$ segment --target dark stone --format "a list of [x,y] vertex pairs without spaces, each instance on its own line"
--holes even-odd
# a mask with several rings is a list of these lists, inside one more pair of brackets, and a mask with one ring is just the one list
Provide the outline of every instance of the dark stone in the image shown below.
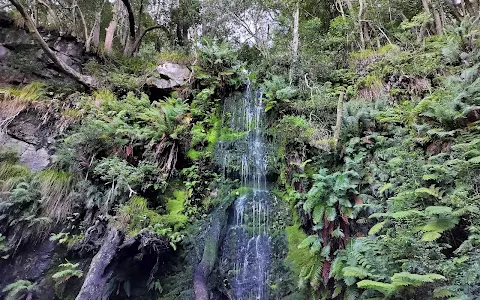
[[[35,283],[45,277],[46,273],[52,266],[55,247],[53,243],[47,239],[37,246],[33,246],[16,255],[14,260],[0,261],[0,299],[4,296],[1,292],[5,286],[18,280],[28,280]],[[50,293],[42,294],[41,299],[49,300],[55,298],[50,288]]]
[[[45,54],[38,44],[26,30],[14,26],[13,23],[8,21],[8,17],[3,14],[0,18],[0,23],[4,26],[0,26],[0,84],[24,84],[42,79],[55,80],[71,80],[59,72],[53,63]],[[43,30],[39,30],[47,43],[56,53],[58,57],[75,70],[80,71],[83,63],[87,59],[84,55],[84,44],[79,42],[73,36],[63,36],[56,32]]]

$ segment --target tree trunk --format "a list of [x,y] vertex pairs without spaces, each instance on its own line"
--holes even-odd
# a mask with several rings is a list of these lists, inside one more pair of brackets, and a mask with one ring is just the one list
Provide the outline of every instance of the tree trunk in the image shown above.
[[90,34],[91,41],[96,50],[97,49],[98,49],[100,42],[100,27],[103,4],[102,5],[100,9],[95,15],[95,21]]
[[430,14],[431,14],[429,4],[429,0],[422,0],[423,10],[424,8],[425,13]]
[[112,262],[114,259],[118,249],[122,243],[123,237],[120,231],[113,227],[109,227],[100,250],[94,257],[90,265],[90,267],[80,291],[75,300],[101,300],[105,291],[105,287],[113,272]]
[[124,51],[124,56],[131,57],[135,52],[135,47],[134,49],[135,42],[135,38],[131,36],[130,35],[127,39],[126,46],[125,44]]
[[290,71],[290,84],[297,83],[298,79],[298,60],[299,52],[298,54],[299,48],[299,29],[300,5],[299,0],[297,0],[296,5],[296,7],[294,17],[293,35],[292,46],[292,63]]
[[[423,23],[420,28],[417,37],[417,43],[423,42],[422,41],[423,39],[427,30],[430,21],[426,21],[428,22]],[[430,15],[431,13],[429,5],[429,0],[422,0],[422,4],[423,6],[424,12]]]
[[341,93],[338,100],[337,107],[337,115],[336,124],[334,132],[334,150],[336,151],[338,144],[338,143],[340,136],[342,123],[343,115],[343,108],[344,92],[341,92]]
[[359,5],[358,22],[358,26],[360,41],[360,46],[361,50],[365,50],[365,39],[363,27],[363,18],[364,0],[359,0]]
[[92,77],[83,75],[72,68],[56,56],[55,52],[51,50],[47,43],[43,39],[36,27],[33,21],[24,8],[17,0],[9,0],[15,7],[23,17],[29,30],[40,45],[43,50],[46,54],[61,71],[70,76],[78,82],[87,87],[91,89],[96,88],[98,84],[96,80]]
[[135,38],[136,33],[135,32],[135,20],[133,12],[133,10],[129,1],[130,0],[121,0],[122,2],[125,6],[127,10],[128,16],[129,28],[129,32],[131,40],[133,41]]
[[461,6],[460,8],[461,1],[459,0],[453,0],[452,2],[448,1],[447,2],[448,5],[450,9],[450,11],[453,15],[458,21],[461,21],[463,17],[463,15],[461,12]]
[[443,33],[443,26],[441,18],[439,11],[435,6],[433,9],[433,13],[435,25],[437,35],[442,35]]
[[112,12],[113,13],[111,22],[110,22],[108,27],[106,29],[106,34],[105,38],[104,49],[105,53],[109,54],[112,52],[113,46],[113,40],[116,30],[118,23],[119,6],[119,2],[117,1],[116,1],[113,7]]
[[79,6],[78,6],[76,1],[74,1],[74,9],[76,9],[78,13],[79,14],[83,29],[85,42],[85,46],[86,52],[88,52],[90,51],[90,47],[91,39],[88,33],[88,30],[84,15]]
[[229,206],[228,204],[225,208],[220,208],[217,214],[215,215],[208,233],[206,237],[202,259],[195,270],[194,277],[194,286],[195,300],[210,300],[210,293],[208,287],[208,278],[214,267],[217,259],[219,246],[220,246],[225,227],[227,220],[227,213]]
[[34,23],[37,28],[39,24],[38,15],[38,11],[37,0],[33,0],[33,6],[32,10],[33,14],[33,18],[35,23]]

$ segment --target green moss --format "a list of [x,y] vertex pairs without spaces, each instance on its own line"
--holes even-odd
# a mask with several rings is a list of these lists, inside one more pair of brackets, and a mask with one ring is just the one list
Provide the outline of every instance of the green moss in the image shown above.
[[209,143],[209,149],[213,149],[214,148],[219,136],[221,127],[221,120],[215,115],[211,117],[211,123],[213,126],[213,128],[208,132],[207,139]]
[[133,196],[127,203],[123,205],[119,208],[120,219],[127,221],[127,230],[129,235],[134,236],[144,229],[154,225],[162,222],[161,216],[156,212],[148,208],[147,204],[147,200],[141,197]]
[[191,144],[194,145],[198,144],[199,143],[205,142],[209,139],[206,138],[208,137],[205,129],[203,125],[204,124],[198,123],[194,125],[191,130],[192,138]]
[[288,252],[287,256],[285,260],[291,268],[295,275],[300,276],[301,271],[303,267],[310,265],[314,258],[310,252],[306,249],[299,249],[298,247],[307,236],[299,227],[301,226],[295,223],[295,224],[286,228],[285,231],[287,237],[288,243]]
[[192,148],[187,152],[187,157],[193,161],[199,160],[203,155],[201,155],[205,152],[201,151],[198,151]]
[[201,150],[197,150],[193,148],[189,149],[187,153],[187,157],[193,161],[195,161],[205,157],[210,157],[214,151],[215,147],[220,135],[221,129],[221,120],[216,115],[212,115],[209,120],[210,130],[205,134],[205,126],[202,124],[195,124],[193,127],[191,132],[193,136],[192,143],[193,146],[201,142],[208,142],[207,146]]
[[252,191],[252,188],[246,187],[240,187],[240,188],[233,190],[232,190],[230,195],[233,196],[242,196],[247,194]]
[[242,139],[246,137],[248,133],[247,131],[239,132],[234,132],[230,129],[224,129],[220,137],[219,136],[219,140],[224,141],[233,141]]
[[366,50],[355,52],[350,53],[351,58],[356,59],[358,60],[367,58],[372,56],[376,54],[374,50],[370,49],[366,49]]
[[184,215],[183,212],[185,208],[184,204],[186,196],[185,190],[178,190],[173,192],[174,199],[168,199],[166,207],[169,214],[161,216],[161,220],[166,223],[166,225],[174,227],[175,230],[178,230],[184,228],[188,220],[187,216]]

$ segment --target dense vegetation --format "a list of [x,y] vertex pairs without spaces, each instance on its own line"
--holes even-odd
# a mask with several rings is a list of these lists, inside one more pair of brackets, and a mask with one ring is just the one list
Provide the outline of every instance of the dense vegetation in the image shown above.
[[[42,38],[35,28],[71,29],[70,35],[84,41],[88,55],[81,70],[75,70],[49,56],[59,70],[79,83],[67,89],[47,80],[20,86],[5,86],[0,89],[0,129],[5,130],[21,115],[34,113],[56,129],[54,162],[42,171],[32,171],[21,164],[14,149],[0,147],[0,261],[8,262],[49,240],[56,244],[56,266],[48,270],[46,281],[52,283],[57,299],[81,299],[89,277],[94,276],[96,258],[107,250],[105,239],[114,241],[103,296],[118,299],[193,299],[193,267],[201,261],[204,244],[215,243],[209,239],[207,229],[242,191],[239,181],[227,178],[216,154],[216,142],[241,139],[245,136],[229,130],[222,121],[224,100],[244,88],[247,81],[261,90],[267,116],[268,177],[275,195],[287,210],[276,212],[272,239],[285,255],[275,258],[274,272],[283,273],[270,286],[270,299],[480,299],[480,4],[477,0],[370,1],[366,0],[292,1],[287,0],[207,1],[73,1],[5,1],[5,9],[19,28],[27,27],[38,40]],[[147,87],[150,75],[165,61],[188,66],[193,72],[187,84],[160,92]],[[20,276],[3,288],[5,299],[32,299],[48,284]],[[227,299],[229,286],[217,277],[210,287]]]

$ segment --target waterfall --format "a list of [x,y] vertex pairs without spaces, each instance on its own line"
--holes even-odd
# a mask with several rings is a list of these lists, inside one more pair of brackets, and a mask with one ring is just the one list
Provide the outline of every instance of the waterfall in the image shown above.
[[225,100],[223,113],[224,126],[236,133],[245,133],[243,137],[234,141],[220,141],[217,156],[226,178],[239,179],[243,186],[252,190],[245,195],[238,196],[234,204],[233,215],[230,219],[227,234],[221,250],[221,267],[228,270],[227,279],[233,291],[236,300],[268,299],[268,281],[270,262],[269,212],[270,194],[267,189],[266,175],[267,171],[267,157],[264,139],[264,126],[265,110],[260,91],[252,89],[249,82],[245,91],[241,97],[235,97]]

